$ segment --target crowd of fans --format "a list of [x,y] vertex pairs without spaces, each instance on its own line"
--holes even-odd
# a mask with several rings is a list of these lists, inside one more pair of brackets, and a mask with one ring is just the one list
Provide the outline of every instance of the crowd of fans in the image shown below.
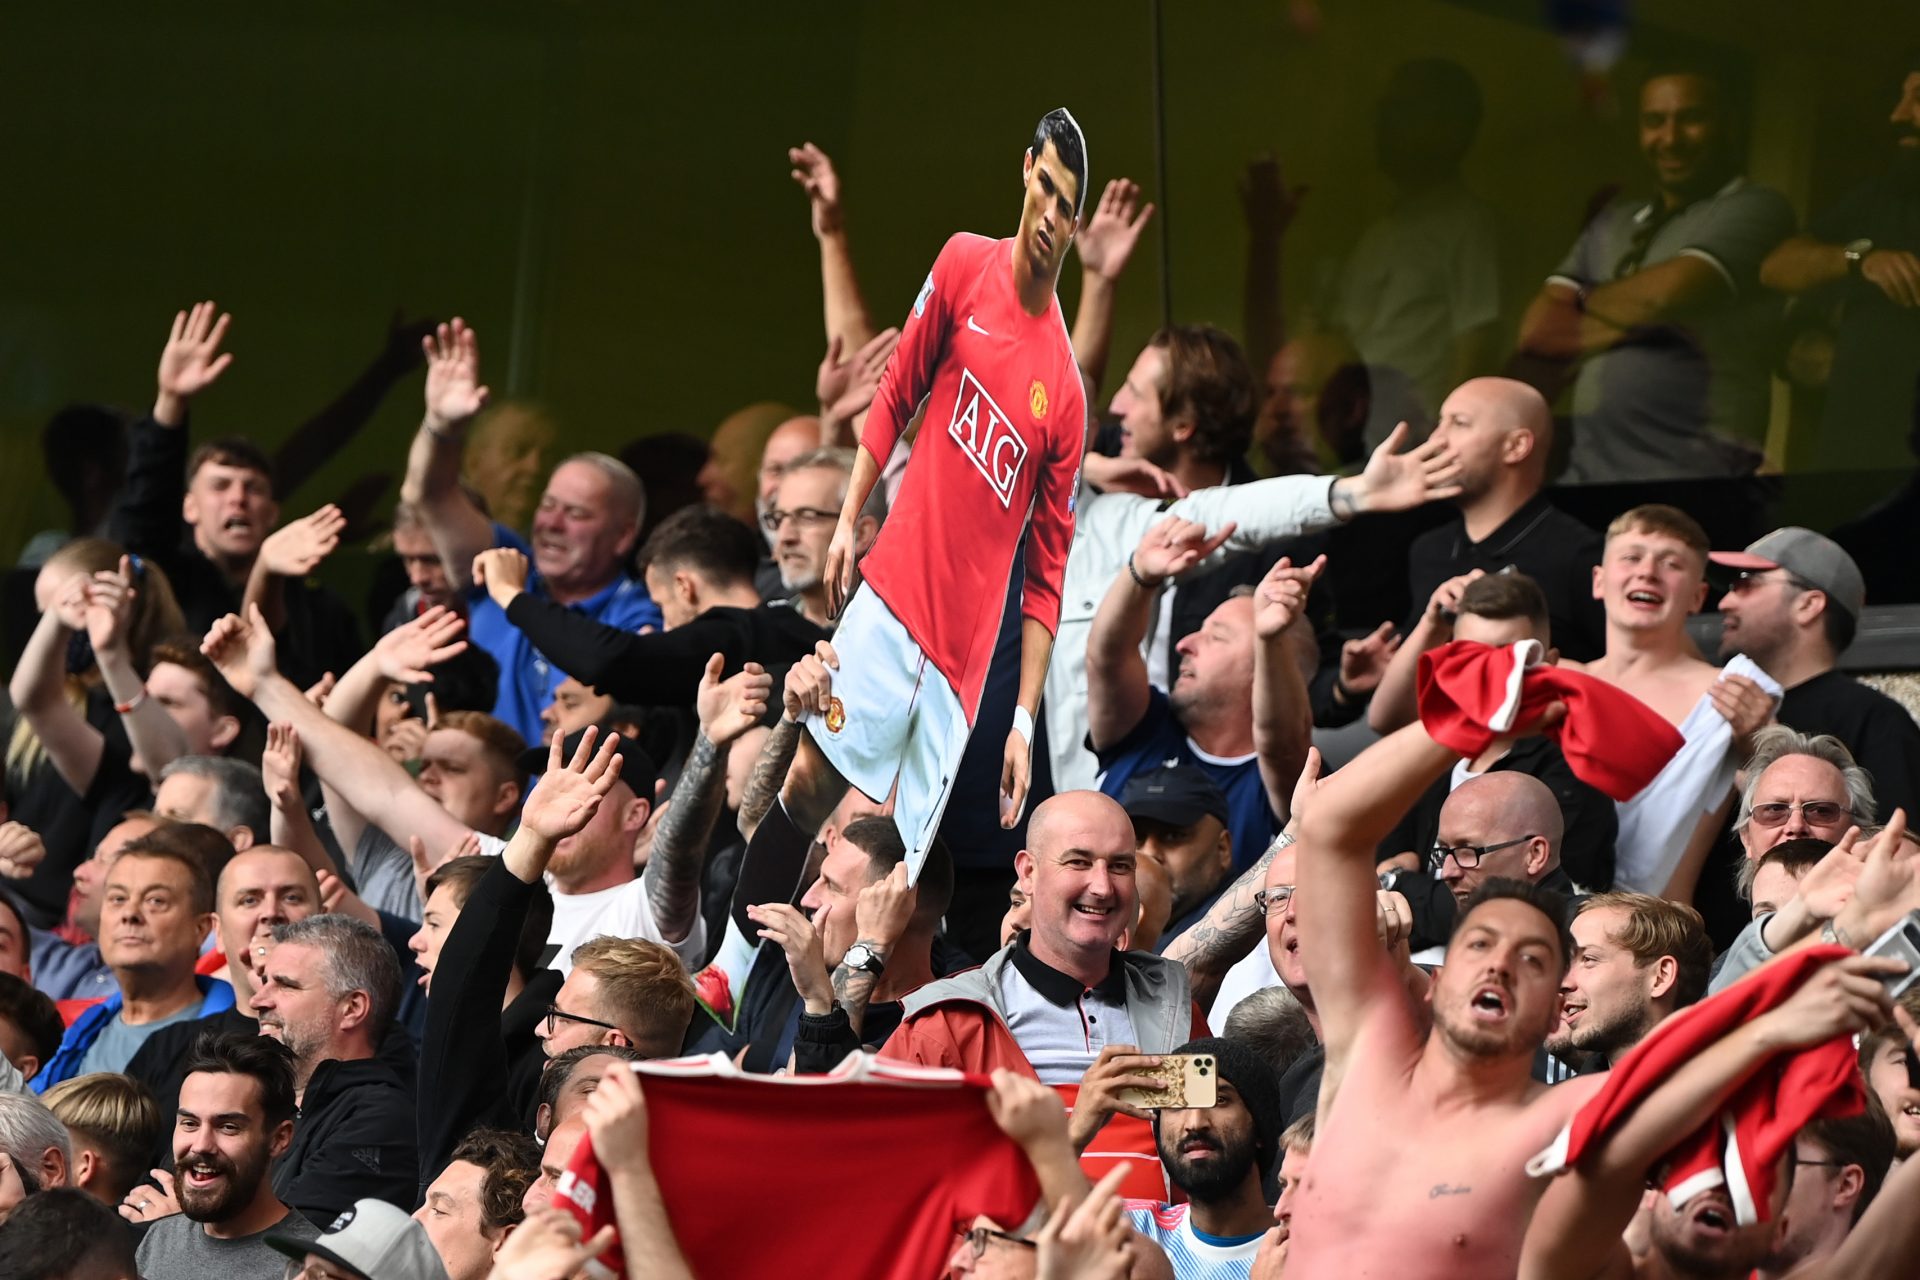
[[[1696,71],[1652,76],[1636,117],[1653,191],[1599,208],[1531,305],[1504,367],[1473,255],[1491,252],[1482,210],[1456,177],[1480,108],[1452,64],[1422,61],[1395,75],[1381,156],[1405,199],[1360,239],[1331,329],[1285,339],[1260,279],[1287,221],[1276,171],[1255,171],[1249,349],[1207,324],[1163,328],[1106,388],[1115,289],[1153,209],[1125,179],[1095,192],[1043,128],[1031,153],[1071,180],[1082,286],[1071,337],[1091,412],[1026,803],[1002,806],[1000,742],[1016,719],[1023,567],[979,616],[1000,622],[974,735],[930,847],[857,787],[806,810],[789,779],[808,718],[837,716],[837,546],[859,557],[884,536],[917,445],[881,457],[873,498],[846,510],[865,416],[902,334],[868,320],[830,159],[811,144],[791,152],[820,250],[828,341],[814,415],[735,417],[691,459],[663,443],[553,457],[566,432],[524,405],[489,405],[478,334],[460,320],[404,331],[332,417],[364,415],[425,356],[424,416],[407,449],[376,599],[357,609],[320,581],[368,528],[342,504],[281,518],[316,452],[194,432],[246,330],[208,301],[178,314],[161,347],[152,411],[129,424],[71,409],[55,427],[91,447],[73,537],[37,540],[29,570],[38,619],[11,669],[0,878],[0,1276],[168,1280],[560,1280],[602,1266],[637,1277],[706,1275],[757,1239],[826,1238],[829,1275],[1160,1276],[1899,1277],[1920,1271],[1920,1009],[1898,961],[1857,954],[1920,905],[1920,728],[1907,708],[1839,669],[1870,596],[1860,556],[1801,526],[1721,550],[1680,506],[1642,502],[1594,529],[1556,505],[1547,485],[1747,474],[1769,370],[1757,316],[1787,296],[1840,287],[1826,431],[1884,401],[1852,384],[1920,373],[1911,317],[1920,305],[1920,68],[1902,83],[1890,176],[1797,234],[1785,200],[1742,179],[1720,88]],[[1142,1108],[1169,1055],[1204,1055],[1218,1082],[1213,1106]],[[799,893],[748,855],[770,814],[812,841]],[[1718,651],[1687,623],[1717,606]]]

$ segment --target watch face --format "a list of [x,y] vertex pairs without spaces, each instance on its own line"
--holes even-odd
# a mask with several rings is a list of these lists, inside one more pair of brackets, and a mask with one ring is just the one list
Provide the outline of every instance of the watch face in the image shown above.
[[856,943],[848,949],[844,956],[844,961],[850,968],[859,969],[865,968],[873,962],[873,953],[866,945]]
[[1868,238],[1858,238],[1844,246],[1843,252],[1849,256],[1858,257],[1870,252],[1873,247],[1873,241]]

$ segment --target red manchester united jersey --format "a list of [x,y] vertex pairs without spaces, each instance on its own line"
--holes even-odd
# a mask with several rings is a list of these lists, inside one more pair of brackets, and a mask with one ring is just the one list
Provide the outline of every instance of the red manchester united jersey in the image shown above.
[[882,377],[860,443],[883,467],[902,430],[924,400],[926,411],[893,509],[861,567],[864,577],[958,694],[970,724],[974,721],[997,634],[1015,554],[1027,529],[1023,614],[1057,630],[1062,576],[1072,537],[1073,501],[1084,443],[1085,413],[1081,381],[1057,298],[1037,318],[1022,310],[1013,283],[1014,242],[959,233],[943,247],[904,325],[901,340]]

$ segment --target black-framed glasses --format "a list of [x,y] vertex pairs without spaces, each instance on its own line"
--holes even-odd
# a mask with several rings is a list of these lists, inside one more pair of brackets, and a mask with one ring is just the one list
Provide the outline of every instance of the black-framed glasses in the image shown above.
[[1799,811],[1808,824],[1818,826],[1837,826],[1843,819],[1852,817],[1852,810],[1845,805],[1835,802],[1814,801],[1803,803],[1770,802],[1752,805],[1750,820],[1756,825],[1770,828],[1784,825],[1795,810]]
[[975,1227],[966,1233],[966,1239],[971,1249],[973,1259],[978,1259],[983,1257],[989,1240],[1030,1249],[1037,1249],[1037,1243],[987,1227]]
[[1798,1168],[1805,1167],[1844,1168],[1850,1162],[1833,1159],[1820,1160],[1814,1159],[1807,1159],[1800,1156],[1796,1148],[1789,1151],[1789,1180]]
[[557,1021],[563,1020],[608,1030],[622,1030],[618,1025],[558,1009],[557,1005],[549,1005],[538,1026],[539,1034],[543,1037],[550,1037],[557,1033]]
[[1276,885],[1271,887],[1257,891],[1254,896],[1254,902],[1263,915],[1269,915],[1284,909],[1296,892],[1295,885]]
[[1463,870],[1472,869],[1487,855],[1539,838],[1536,833],[1502,842],[1478,846],[1467,845],[1451,846],[1436,844],[1430,852],[1433,866],[1437,868],[1442,866],[1448,857],[1452,857],[1456,864]]
[[788,511],[769,509],[761,518],[762,527],[770,534],[777,533],[786,520],[791,518],[803,526],[817,525],[838,520],[839,512],[807,507],[801,507]]

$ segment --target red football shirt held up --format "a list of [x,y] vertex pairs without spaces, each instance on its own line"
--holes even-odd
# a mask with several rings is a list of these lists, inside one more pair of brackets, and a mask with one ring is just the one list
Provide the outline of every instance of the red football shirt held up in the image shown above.
[[1013,282],[1013,239],[995,240],[963,233],[948,240],[925,281],[878,387],[860,445],[884,467],[904,427],[924,400],[927,408],[896,502],[861,568],[867,582],[956,691],[971,725],[977,713],[1017,550],[1027,534],[1022,613],[1056,632],[1063,572],[1072,537],[1073,503],[1085,441],[1085,396],[1057,296],[1037,318],[1022,310]]

